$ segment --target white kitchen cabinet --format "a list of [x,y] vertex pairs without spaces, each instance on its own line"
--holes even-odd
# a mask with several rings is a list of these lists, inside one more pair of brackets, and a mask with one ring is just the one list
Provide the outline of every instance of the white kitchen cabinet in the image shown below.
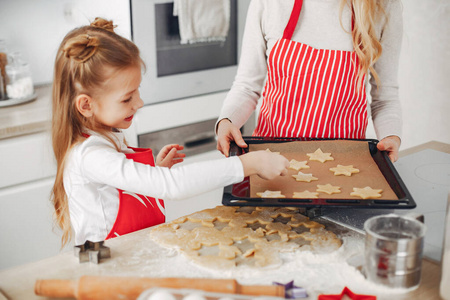
[[0,140],[0,188],[2,188],[50,177],[56,175],[56,170],[53,153],[51,146],[51,138],[49,132],[41,132],[39,133],[26,135]]
[[59,230],[53,231],[53,225],[52,216],[53,210],[49,198],[50,192],[53,185],[53,177],[41,180],[23,184],[8,188],[0,189],[0,269],[3,269],[35,261],[55,255],[59,253],[61,249],[60,240],[61,235]]
[[0,269],[3,269],[49,257],[59,253],[61,232],[53,230],[52,214],[53,210],[49,197],[53,183],[56,168],[51,147],[51,139],[48,132],[39,133],[26,135],[0,140],[0,246]]

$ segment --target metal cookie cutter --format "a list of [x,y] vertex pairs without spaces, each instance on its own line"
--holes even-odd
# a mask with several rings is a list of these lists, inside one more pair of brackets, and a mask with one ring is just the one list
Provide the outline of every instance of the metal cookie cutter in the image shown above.
[[80,245],[74,247],[74,255],[79,258],[79,263],[88,262],[92,262],[98,264],[100,261],[102,259],[111,257],[110,248],[103,245],[105,241],[97,242],[86,241],[84,244]]

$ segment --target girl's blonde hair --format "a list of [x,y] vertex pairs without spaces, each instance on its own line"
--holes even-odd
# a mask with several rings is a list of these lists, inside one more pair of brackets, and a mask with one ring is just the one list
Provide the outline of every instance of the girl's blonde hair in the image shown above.
[[52,98],[52,138],[53,148],[57,164],[57,172],[51,195],[51,199],[55,209],[55,222],[63,230],[62,241],[62,247],[72,238],[67,196],[63,184],[63,177],[66,158],[72,146],[84,139],[83,133],[85,129],[90,129],[103,135],[112,141],[107,131],[97,124],[90,118],[86,118],[76,109],[75,100],[78,95],[85,94],[93,97],[101,93],[102,86],[107,79],[105,69],[112,69],[116,72],[133,66],[145,67],[135,44],[128,40],[114,33],[114,26],[112,21],[97,18],[90,25],[77,28],[68,33],[62,41],[57,53],[55,62]]
[[385,16],[386,18],[384,9],[386,1],[384,0],[341,0],[340,11],[341,16],[344,6],[349,4],[353,15],[354,25],[352,29],[352,38],[354,48],[359,60],[358,69],[358,86],[361,86],[362,80],[369,71],[379,85],[379,77],[373,66],[382,53],[382,46],[380,42],[378,34],[376,30],[376,25],[380,23]]

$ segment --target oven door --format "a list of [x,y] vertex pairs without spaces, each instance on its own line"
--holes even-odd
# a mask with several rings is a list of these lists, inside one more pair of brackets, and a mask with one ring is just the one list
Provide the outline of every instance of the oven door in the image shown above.
[[[178,17],[173,17],[173,0],[131,0],[132,22],[132,32],[133,40],[140,49],[142,57],[146,63],[147,69],[141,84],[141,96],[146,104],[155,103],[226,90],[230,88],[237,70],[238,52],[240,45],[239,40],[243,33],[243,26],[243,18],[238,16],[238,0],[230,0],[230,26],[229,33],[225,42],[206,42],[190,44],[181,44],[178,26]],[[242,10],[246,12],[246,7]]]

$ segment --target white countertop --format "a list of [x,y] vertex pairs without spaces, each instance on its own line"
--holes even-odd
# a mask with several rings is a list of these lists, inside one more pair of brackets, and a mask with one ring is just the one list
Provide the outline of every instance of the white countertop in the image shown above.
[[37,99],[26,103],[5,107],[0,107],[0,139],[3,139],[26,134],[44,131],[51,127],[51,112],[52,108],[51,99],[51,85],[35,86],[35,91],[37,95]]

